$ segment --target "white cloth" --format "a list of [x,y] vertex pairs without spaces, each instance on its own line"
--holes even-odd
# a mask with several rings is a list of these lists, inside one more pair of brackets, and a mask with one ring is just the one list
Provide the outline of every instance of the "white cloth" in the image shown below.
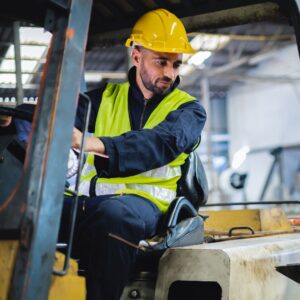
[[78,155],[71,149],[69,153],[68,167],[67,172],[66,178],[68,179],[75,175],[77,173],[79,165]]

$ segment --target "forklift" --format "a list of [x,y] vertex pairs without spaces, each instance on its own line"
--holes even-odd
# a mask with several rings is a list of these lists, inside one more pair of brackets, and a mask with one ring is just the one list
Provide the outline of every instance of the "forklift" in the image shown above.
[[[20,111],[18,107],[12,108],[0,105],[0,113],[29,121],[33,124],[27,149],[17,140],[15,132],[0,135],[0,300],[33,300],[54,299],[73,300],[85,298],[85,278],[79,275],[77,262],[71,258],[72,233],[74,228],[75,214],[70,225],[70,234],[68,242],[62,245],[57,242],[69,153],[86,48],[102,45],[121,43],[127,36],[130,29],[140,15],[154,8],[166,8],[182,19],[188,32],[243,24],[284,16],[294,28],[298,46],[300,50],[300,0],[264,0],[152,1],[142,1],[60,0],[31,0],[25,1],[9,0],[1,4],[1,22],[7,24],[18,21],[40,26],[53,34],[39,90],[38,101],[34,114]],[[134,277],[125,289],[121,299],[153,299],[157,300],[198,299],[229,300],[252,299],[281,299],[295,300],[300,298],[300,229],[289,221],[283,210],[277,207],[261,209],[227,210],[210,211],[205,203],[207,199],[207,182],[202,168],[196,202],[181,196],[167,216],[166,232],[200,215],[203,222],[198,225],[199,242],[195,244],[167,244],[164,251],[155,251],[155,240],[151,250],[142,255],[138,262]],[[75,189],[73,211],[76,210],[80,172],[79,168]],[[107,12],[106,6],[110,8],[116,4],[115,15]],[[89,99],[87,99],[86,124],[89,114]],[[255,203],[243,202],[247,207]],[[81,154],[79,166],[84,162]],[[288,202],[297,205],[300,201]],[[166,242],[167,234],[162,239]],[[229,206],[233,203],[224,203]]]

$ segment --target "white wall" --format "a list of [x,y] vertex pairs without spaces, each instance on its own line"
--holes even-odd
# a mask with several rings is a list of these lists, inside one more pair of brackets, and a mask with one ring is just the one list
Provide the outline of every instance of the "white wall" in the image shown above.
[[[291,82],[266,81],[260,80],[254,82],[247,81],[243,83],[234,85],[228,93],[228,123],[230,138],[230,158],[239,149],[244,146],[249,146],[251,150],[266,147],[287,146],[296,144],[300,144],[300,80]],[[286,76],[296,78],[300,78],[300,63],[297,48],[296,46],[290,46],[277,52],[262,63],[247,75],[257,77],[272,76],[281,77]],[[271,163],[272,163],[272,157],[266,154],[256,154],[249,156],[243,165],[241,169],[249,171],[250,176],[248,181],[247,190],[248,200],[257,200]]]

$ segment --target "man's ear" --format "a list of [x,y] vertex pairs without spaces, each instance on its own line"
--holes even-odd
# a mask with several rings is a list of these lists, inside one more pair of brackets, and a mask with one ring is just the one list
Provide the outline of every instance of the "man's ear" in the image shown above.
[[134,48],[132,51],[132,62],[136,67],[140,64],[141,58],[141,54],[142,56],[141,50],[137,48]]

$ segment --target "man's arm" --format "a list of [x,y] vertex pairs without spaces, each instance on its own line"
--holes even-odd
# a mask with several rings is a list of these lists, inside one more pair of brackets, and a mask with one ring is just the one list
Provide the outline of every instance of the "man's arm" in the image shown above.
[[105,152],[109,157],[109,159],[95,156],[95,166],[99,176],[106,177],[121,177],[135,175],[167,164],[172,161],[183,152],[190,153],[198,140],[205,123],[206,115],[204,108],[197,101],[191,101],[181,106],[176,110],[170,113],[165,120],[152,129],[135,130],[126,133],[117,137],[99,137],[104,145]]
[[[105,147],[103,143],[99,138],[93,137],[86,137],[85,146],[85,147],[84,151],[89,153],[93,153],[93,154],[105,157],[107,157],[107,155],[105,155]],[[80,131],[76,128],[73,129],[73,133],[72,148],[73,148],[79,151],[82,140],[83,135],[81,131]]]
[[[82,139],[82,133],[84,125],[84,116],[87,109],[87,104],[85,100],[80,95],[79,99],[76,116],[75,122],[75,126],[73,131],[73,135],[72,148],[79,151]],[[88,132],[93,133],[95,129],[95,125],[98,112],[101,101],[102,94],[106,86],[106,83],[103,83],[99,88],[90,91],[85,94],[90,97],[91,101],[91,110],[88,127]],[[109,157],[105,153],[105,147],[103,143],[100,139],[93,137],[86,137],[85,146],[84,152],[93,153],[98,156]]]

